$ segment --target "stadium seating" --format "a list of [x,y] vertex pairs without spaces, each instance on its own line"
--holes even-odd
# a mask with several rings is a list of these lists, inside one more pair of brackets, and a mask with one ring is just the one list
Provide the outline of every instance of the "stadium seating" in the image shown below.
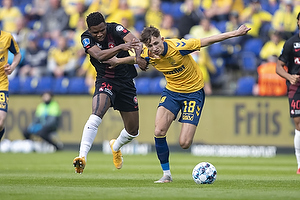
[[89,90],[86,84],[85,83],[85,78],[83,77],[73,77],[69,79],[69,86],[67,92],[70,94],[88,94],[88,90]]
[[166,81],[164,77],[154,77],[156,78],[152,78],[150,81],[150,94],[161,94],[166,85]]
[[235,91],[235,95],[245,96],[249,95],[249,96],[253,94],[253,88],[256,82],[255,78],[252,76],[246,76],[239,78],[237,82],[237,86]]
[[[211,74],[211,81],[214,88],[226,84],[224,81],[224,73],[226,77],[226,69],[231,67],[232,65],[237,64],[242,73],[248,75],[250,71],[254,75],[257,67],[261,62],[259,54],[263,45],[269,37],[269,31],[272,27],[270,22],[264,22],[261,27],[258,38],[247,39],[239,47],[239,49],[234,47],[232,54],[238,58],[229,58],[228,50],[227,46],[220,42],[212,45],[208,48],[211,57],[217,69],[217,74]],[[14,77],[16,78],[11,78],[9,87],[10,93],[19,94],[39,94],[46,90],[52,90],[53,93],[60,94],[87,94],[87,88],[82,77],[66,78],[68,77],[56,78],[44,77],[40,79],[32,78],[24,78]],[[159,94],[163,89],[161,77],[153,78],[140,77],[136,78],[137,86],[137,92],[140,94]],[[161,1],[161,12],[164,14],[171,14],[174,18],[174,26],[176,27],[179,20],[184,14],[182,10],[183,1]],[[33,0],[13,0],[13,5],[18,7],[25,16],[32,6],[34,2]],[[276,4],[270,4],[268,0],[259,0],[263,9],[269,12],[273,15],[280,5],[278,0]],[[38,41],[38,46],[48,51],[52,46],[56,45],[54,41],[47,38],[40,37]],[[28,17],[27,27],[31,30],[40,30],[41,23],[40,19]],[[219,22],[211,20],[212,22],[221,32],[225,32],[227,20]],[[141,32],[146,24],[142,19],[135,22],[134,26],[137,32]],[[24,64],[23,60],[25,56],[25,52],[24,49],[20,49],[22,56],[20,67]],[[11,63],[14,55],[9,52],[8,58],[8,62]],[[251,0],[243,0],[244,6],[247,7],[251,2]],[[199,6],[198,10],[204,11],[203,7]]]
[[263,41],[259,38],[251,38],[253,39],[248,39],[245,43],[243,47],[243,51],[249,51],[254,53],[255,55],[255,56],[259,57],[260,52],[263,45]]
[[150,92],[150,85],[151,79],[148,77],[139,77],[141,78],[136,78],[135,80],[135,84],[137,92],[137,94],[149,94]]
[[66,94],[68,92],[69,82],[69,78],[63,77],[59,77],[54,80],[53,87],[52,89],[53,93],[58,94]]
[[242,71],[248,73],[252,73],[257,71],[258,61],[256,56],[255,53],[254,53],[250,51],[244,51],[240,53],[239,60],[239,64],[241,68]]
[[9,93],[12,94],[18,94],[20,91],[20,78],[17,76],[11,79],[9,79]]
[[54,82],[54,78],[50,76],[44,76],[46,77],[42,77],[38,79],[38,83],[36,89],[36,93],[43,94],[41,93],[48,92],[52,92],[52,87]]
[[28,77],[24,78],[20,78],[20,93],[23,94],[36,94],[37,92],[36,93],[36,88],[38,84],[38,78]]

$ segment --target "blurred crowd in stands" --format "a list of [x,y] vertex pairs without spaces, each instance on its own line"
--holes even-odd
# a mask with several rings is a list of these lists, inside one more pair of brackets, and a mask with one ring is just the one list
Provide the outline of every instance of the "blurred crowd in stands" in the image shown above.
[[[21,50],[22,58],[20,65],[10,77],[10,89],[12,93],[34,93],[50,87],[56,93],[91,93],[96,75],[81,45],[80,35],[87,28],[85,19],[88,14],[95,11],[99,11],[105,15],[107,22],[114,22],[121,23],[138,37],[145,26],[153,25],[161,30],[161,35],[167,38],[201,38],[227,31],[236,30],[242,23],[252,28],[247,36],[232,39],[212,45],[192,54],[204,73],[205,83],[205,90],[207,95],[246,95],[281,96],[286,94],[285,81],[275,73],[276,60],[280,53],[285,41],[298,31],[296,16],[300,10],[300,0],[146,0],[2,0],[0,10],[1,29],[12,33]],[[154,69],[144,72],[140,71],[137,66],[139,74],[136,79],[138,94],[154,94],[160,92],[165,83],[161,74]],[[10,54],[9,62],[14,57]],[[27,87],[35,87],[31,91]],[[72,83],[74,89],[70,90]],[[84,88],[79,89],[83,83]]]

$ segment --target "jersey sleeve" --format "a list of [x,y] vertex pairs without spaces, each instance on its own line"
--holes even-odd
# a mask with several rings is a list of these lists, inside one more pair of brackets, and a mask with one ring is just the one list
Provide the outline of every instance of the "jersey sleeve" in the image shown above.
[[85,32],[81,35],[81,42],[83,46],[83,47],[85,50],[86,53],[87,51],[87,50],[91,48],[91,47],[95,45],[95,43],[93,39],[92,39],[90,35]]
[[110,27],[109,27],[111,32],[112,32],[114,36],[119,37],[123,39],[126,35],[130,33],[130,31],[123,26],[123,25],[115,23],[110,23]]
[[291,55],[291,50],[293,49],[291,45],[292,44],[288,42],[287,41],[284,45],[280,55],[278,59],[285,63],[286,64],[287,64],[289,59],[288,60],[290,53]]
[[12,36],[11,36],[10,40],[10,44],[8,50],[13,54],[19,53],[19,49],[18,45]]
[[175,45],[177,50],[179,51],[182,56],[183,54],[183,56],[191,53],[195,51],[200,50],[201,46],[201,40],[199,39],[192,38],[187,40],[186,39],[176,40],[171,40]]

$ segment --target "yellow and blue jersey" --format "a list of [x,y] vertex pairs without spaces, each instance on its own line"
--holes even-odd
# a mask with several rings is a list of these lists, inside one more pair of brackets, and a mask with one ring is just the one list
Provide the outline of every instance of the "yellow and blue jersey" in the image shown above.
[[181,93],[190,93],[198,91],[204,87],[203,75],[199,67],[190,54],[191,53],[201,48],[201,40],[192,38],[187,40],[183,39],[165,39],[164,44],[164,51],[160,58],[154,58],[149,55],[149,51],[145,46],[144,48],[141,57],[146,59],[148,63],[164,74],[167,82],[166,88],[171,91]]
[[6,74],[5,73],[4,67],[7,63],[8,59],[8,49],[11,53],[15,54],[19,52],[19,48],[16,42],[13,37],[10,33],[4,31],[0,31],[0,91],[8,91],[8,86],[9,82]]

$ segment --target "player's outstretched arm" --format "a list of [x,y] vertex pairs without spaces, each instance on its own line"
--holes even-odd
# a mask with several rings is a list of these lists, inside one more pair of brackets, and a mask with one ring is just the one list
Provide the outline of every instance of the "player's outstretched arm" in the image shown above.
[[246,35],[251,28],[249,28],[245,25],[241,25],[237,30],[223,33],[216,35],[215,35],[201,39],[201,47],[209,46],[210,45],[217,42],[220,42],[227,39],[234,37],[243,36],[241,35]]
[[111,58],[106,61],[102,62],[105,63],[106,63],[110,65],[109,69],[110,68],[113,68],[121,64],[134,64],[136,63],[136,59],[135,56],[131,56],[120,58],[118,58],[115,56]]
[[137,41],[133,41],[131,42],[130,42],[123,44],[117,46],[109,49],[103,50],[102,50],[97,46],[95,45],[86,51],[91,55],[91,56],[102,62],[103,61],[105,61],[113,57],[118,53],[123,50],[124,51],[128,51],[134,49],[136,46]]

